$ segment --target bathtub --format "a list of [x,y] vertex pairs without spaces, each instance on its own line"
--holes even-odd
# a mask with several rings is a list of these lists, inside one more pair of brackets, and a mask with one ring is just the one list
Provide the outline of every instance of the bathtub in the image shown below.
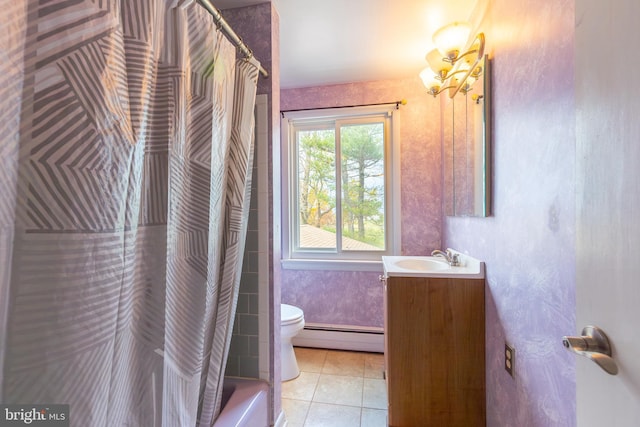
[[227,377],[224,381],[223,388],[222,409],[220,414],[214,423],[214,427],[269,427],[268,394],[268,384],[263,381],[255,379],[231,378]]

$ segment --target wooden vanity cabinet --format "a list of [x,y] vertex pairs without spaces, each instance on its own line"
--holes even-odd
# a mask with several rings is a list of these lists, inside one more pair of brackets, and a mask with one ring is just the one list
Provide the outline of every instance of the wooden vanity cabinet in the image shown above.
[[391,427],[463,427],[485,427],[485,338],[484,279],[417,278],[413,277],[388,277],[385,282],[385,357],[388,398],[388,422]]

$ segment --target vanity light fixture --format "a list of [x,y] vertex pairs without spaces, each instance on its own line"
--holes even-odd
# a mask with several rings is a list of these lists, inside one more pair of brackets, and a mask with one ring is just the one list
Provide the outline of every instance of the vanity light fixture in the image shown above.
[[427,89],[428,93],[435,97],[449,88],[449,96],[452,97],[460,91],[466,94],[472,87],[474,82],[483,72],[480,62],[484,55],[485,38],[483,33],[478,33],[473,39],[466,51],[464,49],[468,44],[471,27],[468,23],[454,22],[441,28],[434,33],[433,41],[437,48],[428,53],[425,58],[429,66],[420,72],[420,76]]

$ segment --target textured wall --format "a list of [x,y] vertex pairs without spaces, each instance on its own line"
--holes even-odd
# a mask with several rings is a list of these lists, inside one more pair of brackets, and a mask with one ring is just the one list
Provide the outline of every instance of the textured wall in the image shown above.
[[[476,13],[482,30],[486,33],[493,61],[493,217],[483,219],[447,218],[444,232],[446,246],[460,250],[485,261],[488,281],[487,304],[487,425],[492,427],[509,426],[529,427],[575,426],[575,359],[561,346],[560,337],[575,331],[575,111],[573,86],[574,0],[483,0]],[[516,379],[509,378],[503,367],[505,339],[516,347]]]
[[[370,82],[307,88],[281,90],[281,110],[328,107],[385,102],[407,99],[407,105],[401,107],[402,112],[400,128],[402,190],[401,188],[402,253],[406,255],[424,255],[441,245],[441,184],[440,113],[439,102],[426,94],[426,90],[417,76],[413,79]],[[383,295],[378,276],[382,271],[378,272],[306,271],[282,270],[282,301],[302,307],[307,322],[381,327],[383,323]]]

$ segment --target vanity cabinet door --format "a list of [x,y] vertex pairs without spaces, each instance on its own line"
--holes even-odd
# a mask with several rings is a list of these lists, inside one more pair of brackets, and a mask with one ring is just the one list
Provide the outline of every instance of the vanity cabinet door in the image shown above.
[[415,426],[480,427],[485,425],[485,357],[484,280],[388,277],[386,286],[385,299],[385,354],[389,408],[389,426]]

